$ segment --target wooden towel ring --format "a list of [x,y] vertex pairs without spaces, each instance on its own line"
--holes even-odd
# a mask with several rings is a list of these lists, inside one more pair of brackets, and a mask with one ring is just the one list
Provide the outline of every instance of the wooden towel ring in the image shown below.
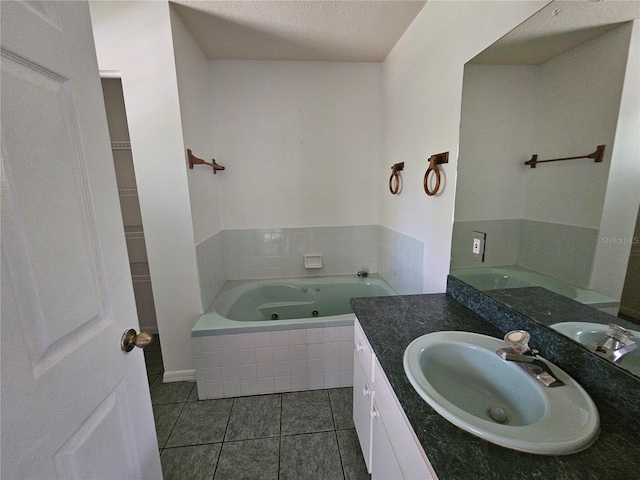
[[399,192],[401,182],[399,177],[398,172],[403,170],[404,166],[404,162],[399,163],[395,164],[391,167],[392,173],[389,180],[389,189],[391,193],[395,195]]
[[[448,163],[448,156],[449,152],[445,152],[438,154],[432,155],[429,159],[429,166],[425,174],[423,183],[425,192],[428,196],[432,196],[436,194],[440,187],[441,179],[441,175],[440,171],[437,166],[439,164]],[[429,189],[429,181],[428,179],[429,175],[432,171],[435,172],[436,179],[436,183],[434,189],[432,190]]]

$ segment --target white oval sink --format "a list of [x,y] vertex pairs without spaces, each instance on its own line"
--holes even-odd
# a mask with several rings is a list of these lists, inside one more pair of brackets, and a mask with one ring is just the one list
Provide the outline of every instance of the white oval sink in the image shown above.
[[554,373],[565,385],[558,387],[546,387],[515,363],[504,360],[494,352],[507,346],[503,340],[469,332],[448,331],[428,334],[414,340],[407,348],[404,355],[404,369],[412,385],[424,400],[441,415],[455,425],[490,442],[509,448],[530,453],[556,455],[573,453],[587,448],[595,439],[599,430],[599,416],[596,406],[582,387],[558,367],[544,360]]
[[[561,322],[549,326],[559,333],[563,334],[576,341],[584,345],[597,342],[603,338],[607,333],[608,325],[588,322]],[[618,360],[615,363],[640,376],[640,347],[636,349],[628,353]],[[628,330],[633,335],[633,339],[636,343],[640,343],[640,331]]]

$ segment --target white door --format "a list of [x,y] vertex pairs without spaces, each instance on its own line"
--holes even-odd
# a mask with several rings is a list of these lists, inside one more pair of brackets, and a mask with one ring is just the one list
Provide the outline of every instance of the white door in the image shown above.
[[125,354],[118,345],[124,329],[138,327],[104,107],[87,3],[81,2],[0,1],[1,32],[2,251],[1,400],[1,471],[3,479],[117,479],[162,477],[143,354],[139,348]]

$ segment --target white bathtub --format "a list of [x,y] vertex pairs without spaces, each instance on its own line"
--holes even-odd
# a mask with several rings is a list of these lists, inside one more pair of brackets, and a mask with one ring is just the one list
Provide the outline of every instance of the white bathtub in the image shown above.
[[[353,381],[353,321],[355,317],[348,302],[352,297],[395,295],[395,291],[376,274],[364,279],[354,276],[320,277],[247,282],[243,281],[227,282],[216,299],[192,329],[192,345],[195,362],[199,399],[206,399],[291,391],[351,386]],[[277,314],[278,320],[271,320]]]
[[539,286],[582,303],[612,314],[617,315],[617,310],[619,306],[619,302],[612,298],[591,290],[581,288],[515,265],[507,266],[451,269],[451,275],[479,290],[503,289]]

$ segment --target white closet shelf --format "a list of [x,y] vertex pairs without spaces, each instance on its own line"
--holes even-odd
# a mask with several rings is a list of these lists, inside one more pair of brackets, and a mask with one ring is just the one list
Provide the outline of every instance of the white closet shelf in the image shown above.
[[133,282],[150,282],[150,276],[148,262],[131,262],[130,266],[132,277]]
[[131,150],[131,145],[129,141],[119,141],[117,142],[111,142],[111,149],[114,150]]
[[125,189],[118,189],[118,193],[120,197],[129,197],[138,196],[138,192],[136,188],[129,188]]
[[144,233],[142,225],[134,225],[132,226],[124,226],[125,236],[126,239],[144,239]]

